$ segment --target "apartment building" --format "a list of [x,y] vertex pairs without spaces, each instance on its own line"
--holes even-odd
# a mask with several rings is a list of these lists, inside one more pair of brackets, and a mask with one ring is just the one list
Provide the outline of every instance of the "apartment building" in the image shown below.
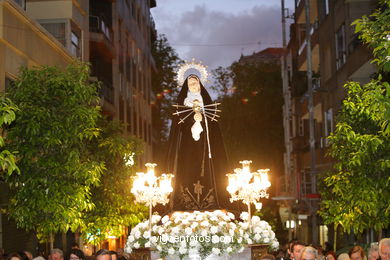
[[[102,83],[100,91],[103,112],[108,118],[120,120],[125,126],[125,133],[142,139],[144,144],[144,154],[139,160],[140,165],[152,159],[151,91],[151,76],[155,67],[151,51],[151,44],[156,34],[150,9],[156,6],[156,0],[0,0],[0,91],[4,91],[17,76],[20,66],[26,66],[53,65],[65,68],[74,58],[91,63],[91,80],[97,80]],[[23,248],[36,253],[37,242],[34,234],[21,231],[5,216],[0,214],[0,248],[4,248],[8,253]],[[69,242],[75,239],[61,235],[58,246],[64,248],[70,248]],[[0,204],[4,205],[7,201],[5,187],[0,180]],[[123,244],[123,240],[115,239],[106,246],[113,247]]]
[[331,169],[333,162],[326,154],[329,144],[327,137],[334,129],[336,116],[341,107],[342,101],[345,96],[344,83],[352,80],[364,83],[368,82],[371,74],[375,72],[375,68],[370,62],[372,56],[370,51],[364,47],[354,32],[352,22],[364,15],[370,14],[377,6],[378,1],[372,0],[295,0],[295,14],[289,17],[283,9],[284,19],[293,19],[290,29],[290,35],[283,60],[284,102],[285,156],[285,175],[281,180],[281,189],[278,196],[286,225],[290,232],[290,238],[295,237],[303,241],[323,245],[327,241],[333,241],[334,231],[331,226],[325,226],[316,212],[319,208],[320,196],[317,188],[319,175],[323,172]]

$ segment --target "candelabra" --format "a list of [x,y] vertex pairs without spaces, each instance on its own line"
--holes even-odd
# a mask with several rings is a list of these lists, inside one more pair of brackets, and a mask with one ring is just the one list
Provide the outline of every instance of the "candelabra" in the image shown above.
[[251,228],[251,203],[255,204],[256,209],[261,209],[262,205],[260,201],[261,198],[268,198],[269,195],[266,190],[272,185],[268,179],[268,175],[269,169],[261,169],[256,172],[250,172],[250,165],[252,161],[245,160],[240,162],[243,168],[236,168],[232,174],[227,174],[229,182],[227,189],[231,196],[230,202],[241,200],[241,201],[248,206],[248,223]]
[[152,208],[158,204],[166,205],[169,201],[168,195],[173,191],[171,182],[174,176],[171,174],[163,174],[159,177],[155,176],[155,172],[154,168],[158,165],[154,163],[146,163],[147,171],[146,173],[142,172],[137,172],[134,178],[133,186],[131,191],[135,196],[135,201],[141,203],[145,203],[149,208],[149,228],[151,232],[152,216]]

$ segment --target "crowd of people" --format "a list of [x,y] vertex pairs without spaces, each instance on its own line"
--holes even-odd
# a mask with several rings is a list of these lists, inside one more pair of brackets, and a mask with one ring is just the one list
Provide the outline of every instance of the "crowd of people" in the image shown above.
[[0,249],[0,260],[130,260],[130,254],[125,253],[123,249],[119,249],[116,251],[111,251],[106,249],[102,249],[98,251],[94,255],[90,256],[86,256],[82,250],[78,246],[76,243],[74,243],[68,255],[64,255],[63,249],[55,248],[51,250],[50,249],[50,253],[47,258],[41,255],[35,257],[28,251],[22,251],[14,252],[6,254]]
[[[286,251],[280,249],[275,256],[271,254],[264,255],[259,259],[264,260],[390,260],[390,238],[384,238],[377,244],[372,244],[367,253],[362,247],[357,245],[350,248],[347,253],[341,253],[337,256],[329,243],[326,243],[326,248],[309,246],[299,241],[295,240],[290,242]],[[131,260],[130,254],[125,253],[122,248],[117,251],[111,251],[104,249],[98,250],[94,256],[85,256],[82,250],[81,251],[76,244],[76,246],[72,246],[70,253],[65,258],[63,251],[57,248],[51,250],[48,260]],[[31,253],[27,251],[20,251],[4,255],[4,252],[0,252],[0,260],[46,260],[46,258],[42,256],[33,257]]]
[[270,255],[264,255],[260,260],[390,260],[390,238],[385,238],[380,240],[379,244],[377,243],[372,244],[370,248],[366,251],[360,246],[356,245],[350,248],[347,253],[340,253],[338,256],[330,244],[326,243],[325,249],[319,247],[309,246],[299,241],[295,240],[290,242],[286,251],[280,249],[276,256]]

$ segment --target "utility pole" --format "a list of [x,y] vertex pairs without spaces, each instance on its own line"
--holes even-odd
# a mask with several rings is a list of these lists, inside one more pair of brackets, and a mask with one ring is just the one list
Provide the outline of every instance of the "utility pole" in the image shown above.
[[[311,186],[311,190],[312,194],[317,194],[316,183],[316,166],[315,147],[314,124],[314,116],[313,95],[312,72],[312,67],[311,44],[311,30],[312,28],[310,18],[310,0],[305,0],[306,31],[306,35],[307,63],[307,73],[308,95],[308,100],[309,122],[309,133],[310,155],[310,164]],[[318,244],[318,233],[316,212],[317,210],[317,201],[311,201],[310,204],[311,209],[312,233],[312,244]]]
[[[290,132],[291,105],[291,96],[289,86],[287,59],[286,27],[285,0],[281,0],[281,14],[282,30],[282,34],[283,54],[281,62],[281,71],[283,91],[284,103],[283,116],[284,132],[285,152],[284,161],[285,165],[284,180],[287,194],[291,194],[294,191],[292,186],[290,185],[291,181],[291,174],[292,170],[291,165],[291,156],[292,148]],[[288,232],[289,242],[292,238],[292,229],[288,227]],[[291,208],[290,206],[288,221],[291,221]]]

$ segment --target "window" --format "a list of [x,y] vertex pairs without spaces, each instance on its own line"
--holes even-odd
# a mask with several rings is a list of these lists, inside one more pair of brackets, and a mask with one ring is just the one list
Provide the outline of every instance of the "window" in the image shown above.
[[25,0],[14,0],[15,4],[16,3],[24,9],[25,9],[26,5]]
[[66,46],[66,26],[65,22],[57,22],[55,23],[41,23],[42,28],[43,27],[53,36],[64,46]]
[[330,14],[329,13],[329,0],[324,0],[325,14],[326,15]]
[[80,57],[80,38],[73,30],[71,33],[71,43],[70,50],[73,55],[77,57]]
[[336,33],[335,36],[336,46],[336,68],[338,69],[342,67],[345,64],[346,60],[346,47],[345,30],[345,26],[344,23]]

